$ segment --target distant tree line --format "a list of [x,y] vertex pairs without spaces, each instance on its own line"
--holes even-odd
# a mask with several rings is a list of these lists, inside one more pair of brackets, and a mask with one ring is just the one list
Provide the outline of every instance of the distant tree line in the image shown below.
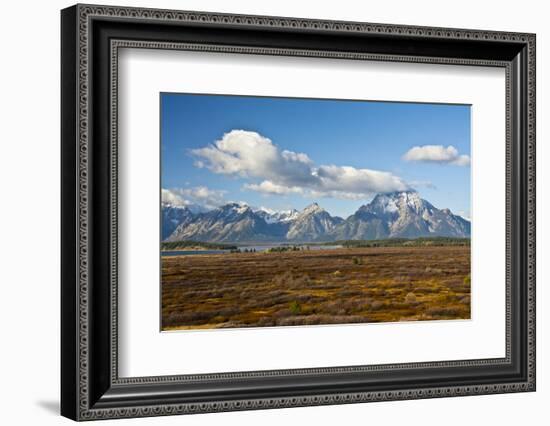
[[256,252],[256,248],[246,248],[242,249],[237,247],[230,250],[231,253],[254,253]]
[[284,252],[294,251],[309,250],[309,246],[305,247],[306,246],[300,246],[294,245],[292,246],[282,246],[272,247],[267,250],[267,252],[275,252],[273,253]]
[[374,240],[342,240],[324,243],[324,245],[341,245],[348,248],[375,247],[391,247],[414,246],[470,246],[470,238],[438,237],[422,237],[414,239],[397,238]]
[[228,244],[216,243],[203,242],[195,241],[178,241],[174,242],[161,242],[161,250],[183,250],[198,247],[206,249],[215,250],[232,250],[237,249],[237,246]]

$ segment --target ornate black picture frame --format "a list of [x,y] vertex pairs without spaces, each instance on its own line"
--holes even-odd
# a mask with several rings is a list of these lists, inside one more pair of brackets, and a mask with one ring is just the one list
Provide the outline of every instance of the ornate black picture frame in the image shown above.
[[[75,420],[84,420],[240,410],[529,391],[535,391],[535,34],[345,22],[84,5],[76,5],[61,11],[62,97],[62,267],[61,300],[62,339],[61,414]],[[324,368],[171,376],[124,378],[118,377],[117,278],[117,51],[122,47],[189,50],[351,59],[503,67],[506,71],[507,148],[506,181],[506,354],[505,358],[421,363],[353,366],[328,366]]]

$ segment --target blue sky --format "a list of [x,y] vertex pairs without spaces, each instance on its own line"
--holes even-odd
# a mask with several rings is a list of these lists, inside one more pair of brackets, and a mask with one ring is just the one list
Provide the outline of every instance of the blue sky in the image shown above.
[[449,208],[455,213],[470,217],[470,105],[457,105],[303,99],[161,93],[161,186],[181,201],[213,206],[228,201],[245,202],[252,206],[279,210],[291,208],[301,209],[315,201],[332,214],[347,217],[372,198],[376,192],[413,188],[438,208]]

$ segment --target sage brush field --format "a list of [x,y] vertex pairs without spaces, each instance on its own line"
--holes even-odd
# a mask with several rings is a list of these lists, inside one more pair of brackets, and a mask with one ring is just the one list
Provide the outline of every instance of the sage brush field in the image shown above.
[[162,330],[287,326],[431,320],[470,319],[470,245],[429,246],[375,247],[348,247],[333,249],[189,255],[162,257]]

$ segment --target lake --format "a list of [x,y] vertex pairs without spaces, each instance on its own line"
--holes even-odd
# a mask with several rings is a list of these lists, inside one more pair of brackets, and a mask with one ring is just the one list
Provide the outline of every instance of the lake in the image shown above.
[[161,256],[165,257],[168,256],[191,255],[217,254],[221,254],[229,251],[227,250],[174,250],[172,251],[161,251]]
[[[169,251],[162,251],[160,255],[164,257],[169,256],[192,255],[219,254],[227,253],[231,250],[171,250]],[[251,245],[241,246],[237,247],[242,251],[248,251],[263,252],[272,248],[283,247],[293,247],[293,245],[271,244],[269,245]],[[305,244],[299,245],[297,243],[296,247],[303,247],[306,251],[308,246],[310,250],[326,250],[342,248],[342,245],[309,245]]]
[[273,248],[283,247],[287,247],[291,248],[294,246],[307,250],[307,246],[311,250],[325,250],[341,248],[343,247],[340,245],[319,245],[297,244],[294,245],[290,244],[269,244],[264,245],[251,245],[239,246],[239,249],[242,251],[248,250],[249,251],[263,252]]

